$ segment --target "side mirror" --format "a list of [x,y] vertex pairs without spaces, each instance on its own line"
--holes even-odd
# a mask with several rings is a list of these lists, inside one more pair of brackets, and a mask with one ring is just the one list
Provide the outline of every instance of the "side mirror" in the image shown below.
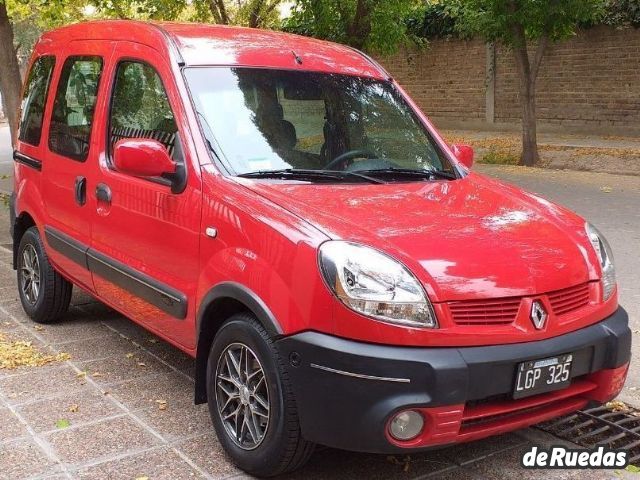
[[130,138],[120,140],[116,143],[113,153],[113,161],[115,169],[120,172],[134,176],[147,177],[160,177],[175,174],[177,167],[176,163],[171,159],[166,149],[161,143],[156,140],[150,139],[139,139]]
[[454,144],[450,146],[452,150],[457,159],[465,166],[470,169],[472,167],[474,159],[474,151],[472,147],[468,145]]

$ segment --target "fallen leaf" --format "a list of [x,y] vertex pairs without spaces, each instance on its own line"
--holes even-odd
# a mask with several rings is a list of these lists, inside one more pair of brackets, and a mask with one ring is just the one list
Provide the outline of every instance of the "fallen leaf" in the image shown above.
[[134,480],[149,480],[149,477],[147,476],[139,476],[141,477],[136,477],[136,479]]
[[102,373],[98,372],[95,372],[91,375],[94,377],[103,377],[104,375]]
[[612,187],[606,186],[601,186],[600,189],[603,193],[611,193],[612,191]]
[[619,400],[614,400],[609,402],[604,406],[615,412],[625,412],[630,410],[630,408],[623,402]]
[[134,357],[134,354],[132,353],[127,353],[126,356],[126,358],[130,359]]
[[34,328],[36,331],[43,331],[44,329],[44,327],[39,325],[34,326]]
[[627,471],[633,473],[640,473],[640,467],[630,464],[624,469]]
[[70,422],[66,419],[60,419],[56,421],[56,428],[61,429],[62,429],[66,428],[70,426]]
[[13,369],[24,366],[28,366],[32,367],[41,366],[54,362],[60,362],[70,359],[69,353],[59,353],[54,355],[42,353],[30,342],[17,340],[13,341],[0,334],[0,369]]
[[87,372],[85,371],[81,371],[76,374],[76,377],[81,378],[85,378],[87,376]]
[[142,367],[146,367],[147,365],[143,362],[138,362],[138,366]]
[[69,412],[76,413],[78,412],[79,408],[80,407],[76,404],[72,404],[69,408]]
[[158,405],[158,409],[161,410],[166,410],[167,406],[167,402],[164,400],[156,400],[156,402]]

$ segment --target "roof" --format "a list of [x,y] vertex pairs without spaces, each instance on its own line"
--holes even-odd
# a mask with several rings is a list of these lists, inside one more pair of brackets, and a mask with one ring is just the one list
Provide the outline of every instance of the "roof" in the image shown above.
[[382,68],[360,52],[346,46],[301,36],[268,30],[194,23],[154,22],[144,22],[128,20],[109,20],[78,23],[44,33],[40,44],[57,43],[65,44],[74,40],[124,40],[145,44],[190,66],[203,65],[224,65],[297,69],[349,74],[380,78],[386,76]]

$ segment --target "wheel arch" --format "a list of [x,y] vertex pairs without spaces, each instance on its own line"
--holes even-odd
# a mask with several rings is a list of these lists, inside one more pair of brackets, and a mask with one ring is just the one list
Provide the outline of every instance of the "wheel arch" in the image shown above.
[[12,246],[12,251],[13,255],[12,260],[12,264],[14,271],[17,267],[17,258],[19,245],[23,235],[28,229],[36,225],[34,218],[27,212],[25,211],[17,215],[13,213],[14,218],[12,220],[11,224]]
[[195,389],[195,403],[198,404],[207,402],[206,387],[206,374],[209,352],[215,335],[225,321],[231,316],[237,313],[244,312],[251,312],[272,337],[277,337],[283,334],[281,326],[264,301],[254,292],[248,288],[236,282],[223,282],[213,287],[203,298],[198,309],[196,320],[197,341],[196,354]]

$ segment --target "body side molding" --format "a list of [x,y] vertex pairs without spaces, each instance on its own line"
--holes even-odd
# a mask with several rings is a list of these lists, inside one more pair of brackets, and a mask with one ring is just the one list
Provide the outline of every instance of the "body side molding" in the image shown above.
[[118,286],[174,317],[181,320],[186,318],[188,301],[186,295],[165,284],[160,282],[149,276],[91,248],[54,228],[49,226],[45,226],[45,236],[50,247],[79,265],[87,269],[93,273]]

